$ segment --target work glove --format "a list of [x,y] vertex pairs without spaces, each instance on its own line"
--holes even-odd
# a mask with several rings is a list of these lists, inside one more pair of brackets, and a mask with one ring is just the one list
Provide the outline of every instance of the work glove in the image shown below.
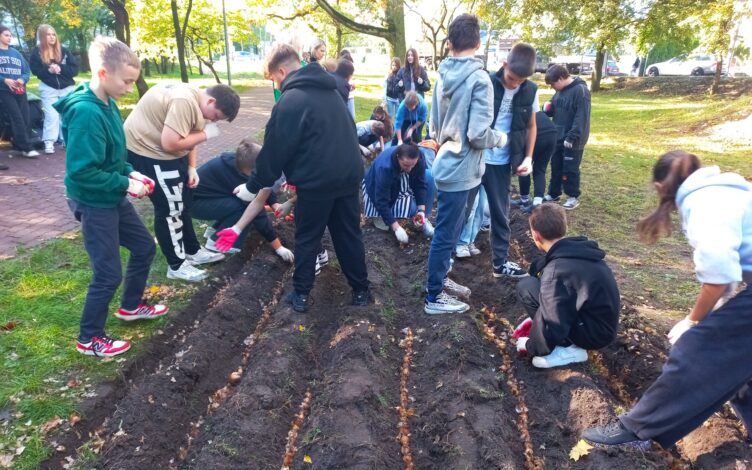
[[563,142],[563,146],[568,149],[572,149],[573,147],[573,143],[567,140],[566,140]]
[[532,319],[528,317],[518,325],[513,332],[512,337],[514,339],[518,339],[524,337],[529,337],[530,332],[532,325]]
[[421,227],[425,225],[426,219],[425,213],[423,210],[419,210],[412,219],[413,222],[416,227]]
[[225,253],[229,251],[233,246],[237,240],[241,232],[242,231],[235,226],[224,229],[216,233],[217,238],[215,242],[215,245],[219,252]]
[[240,199],[246,202],[251,202],[256,196],[256,194],[250,192],[247,188],[246,184],[242,183],[233,190],[233,194],[237,196]]
[[210,123],[206,124],[203,130],[206,135],[207,140],[214,138],[220,135],[220,131],[219,126],[215,123]]
[[528,354],[527,353],[526,345],[529,339],[528,337],[521,337],[517,339],[516,343],[516,347],[517,351],[520,356],[524,356]]
[[400,227],[395,230],[394,231],[395,236],[400,244],[407,244],[409,240],[408,236],[405,230],[401,227]]
[[517,167],[516,171],[516,175],[521,176],[527,176],[531,174],[532,170],[532,157],[525,157],[522,163]]
[[127,189],[127,193],[131,196],[135,198],[141,198],[145,196],[149,193],[148,187],[142,182],[138,180],[134,179],[129,179],[129,184]]
[[294,255],[292,251],[283,246],[281,246],[275,250],[276,254],[286,262],[290,263],[290,264],[294,263]]
[[507,142],[508,138],[507,134],[506,133],[502,133],[501,136],[501,138],[498,144],[499,145],[496,145],[497,148],[501,148],[505,146]]
[[687,331],[698,323],[698,322],[690,320],[686,317],[680,321],[669,331],[668,336],[669,341],[672,345]]
[[197,171],[195,167],[190,167],[189,165],[188,170],[188,187],[191,188],[195,188],[198,186],[199,182],[199,177]]
[[148,187],[148,191],[147,195],[152,193],[155,187],[155,181],[150,178],[136,171],[132,171],[128,176],[130,178],[141,182]]
[[294,206],[294,201],[289,200],[282,204],[275,210],[274,214],[276,218],[284,218],[290,214]]

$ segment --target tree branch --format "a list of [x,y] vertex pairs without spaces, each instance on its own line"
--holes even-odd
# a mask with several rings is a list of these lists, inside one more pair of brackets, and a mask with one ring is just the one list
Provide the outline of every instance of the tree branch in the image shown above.
[[316,0],[316,2],[334,21],[349,29],[365,34],[390,39],[394,33],[391,28],[380,27],[359,23],[351,19],[335,9],[325,0]]
[[271,13],[266,15],[268,16],[266,17],[278,19],[285,21],[291,21],[296,19],[302,17],[309,15],[316,11],[318,7],[318,5],[312,6],[304,10],[299,11],[292,15],[293,16],[286,17],[279,15]]

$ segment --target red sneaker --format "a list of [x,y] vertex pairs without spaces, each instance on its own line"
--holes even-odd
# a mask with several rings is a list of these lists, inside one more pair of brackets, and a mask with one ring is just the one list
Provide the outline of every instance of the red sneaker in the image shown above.
[[115,315],[118,318],[125,321],[130,321],[144,319],[153,319],[161,316],[167,313],[169,309],[165,305],[157,304],[158,305],[139,304],[135,310],[129,311],[122,308],[119,308]]
[[104,335],[92,337],[90,341],[86,343],[83,343],[79,341],[76,342],[76,347],[77,351],[85,355],[100,357],[110,357],[118,355],[128,351],[130,347],[130,343],[126,341],[117,340]]

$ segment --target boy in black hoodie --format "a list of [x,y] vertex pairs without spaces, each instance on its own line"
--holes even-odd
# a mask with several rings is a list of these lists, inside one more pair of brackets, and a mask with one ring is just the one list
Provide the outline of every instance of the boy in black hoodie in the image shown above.
[[559,205],[543,204],[533,210],[529,218],[530,229],[536,246],[546,253],[545,257],[535,260],[530,267],[530,276],[521,280],[517,286],[517,295],[530,316],[518,326],[513,335],[517,342],[517,352],[534,355],[532,363],[537,368],[549,368],[588,360],[587,350],[605,347],[615,339],[620,307],[620,297],[613,274],[604,261],[605,254],[595,242],[583,237],[565,237],[567,228],[565,211]]
[[247,183],[238,186],[235,191],[237,197],[250,202],[261,189],[271,187],[284,171],[288,183],[297,187],[294,290],[288,298],[297,312],[305,312],[309,306],[309,293],[313,286],[316,260],[324,230],[328,227],[342,270],[352,289],[352,304],[365,306],[370,298],[364,247],[360,227],[360,209],[359,190],[364,173],[355,125],[344,102],[337,92],[334,78],[321,67],[311,66],[301,67],[298,53],[290,45],[278,44],[271,52],[267,60],[266,73],[283,93],[274,108],[265,129],[264,145],[257,158],[256,167]]
[[556,92],[553,97],[550,104],[544,107],[544,111],[552,118],[557,130],[557,146],[551,159],[551,177],[548,193],[544,198],[545,202],[558,201],[562,193],[562,186],[565,193],[569,196],[563,207],[568,210],[574,209],[580,205],[580,168],[585,146],[589,137],[590,124],[591,96],[586,83],[578,77],[571,77],[565,67],[558,65],[552,65],[546,73],[545,80]]

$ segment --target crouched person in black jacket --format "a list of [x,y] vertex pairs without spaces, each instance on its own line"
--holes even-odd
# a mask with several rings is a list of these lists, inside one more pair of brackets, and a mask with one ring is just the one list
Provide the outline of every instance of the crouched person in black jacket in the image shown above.
[[532,365],[541,368],[549,368],[588,360],[587,350],[605,347],[615,339],[620,309],[620,298],[614,276],[604,260],[605,254],[595,242],[583,237],[565,237],[567,228],[566,215],[563,207],[553,204],[543,204],[532,211],[529,221],[531,232],[537,247],[546,252],[546,256],[533,262],[530,269],[530,277],[521,279],[517,286],[517,295],[530,316],[518,326],[513,335],[517,340],[517,350],[522,354],[528,353],[533,356]]
[[364,247],[360,225],[359,188],[364,175],[355,124],[337,91],[335,81],[321,66],[301,66],[297,52],[290,45],[280,44],[273,48],[267,60],[266,73],[282,93],[265,128],[264,145],[257,158],[256,167],[247,183],[236,188],[237,195],[250,202],[262,188],[271,187],[284,171],[288,183],[297,187],[295,250],[294,290],[288,298],[297,312],[305,312],[309,306],[309,293],[313,286],[317,254],[324,231],[328,227],[341,268],[353,291],[352,301],[353,305],[366,305],[370,298]]

